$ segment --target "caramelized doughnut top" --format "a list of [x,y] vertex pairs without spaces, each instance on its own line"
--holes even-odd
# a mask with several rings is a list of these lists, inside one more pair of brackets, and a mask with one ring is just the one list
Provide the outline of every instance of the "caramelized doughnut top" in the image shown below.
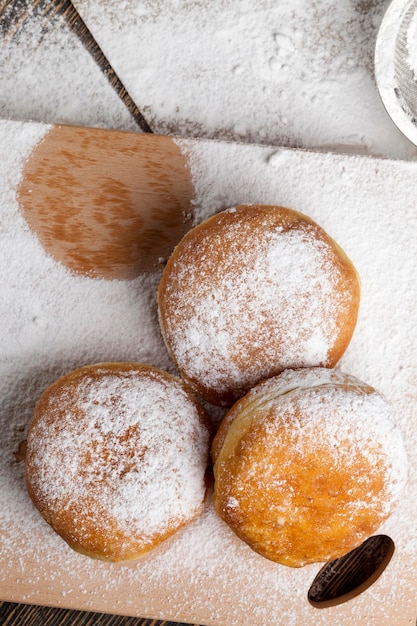
[[98,365],[81,368],[57,381],[40,398],[29,433],[26,466],[29,492],[46,520],[76,549],[93,556],[117,560],[133,557],[196,516],[202,506],[206,491],[205,474],[208,460],[209,430],[197,406],[178,379],[146,366],[119,363]]
[[333,240],[312,220],[290,209],[267,206],[241,206],[217,214],[188,233],[177,247],[165,268],[158,294],[161,324],[167,346],[182,374],[208,401],[229,404],[263,379],[290,367],[333,366],[347,347],[356,323],[359,301],[358,277],[351,263]]
[[286,565],[297,566],[330,560],[345,554],[370,536],[392,512],[404,488],[407,471],[407,461],[403,441],[389,405],[379,393],[351,376],[319,368],[314,371],[286,372],[259,385],[233,407],[218,431],[213,446],[216,510],[238,535],[263,556]]

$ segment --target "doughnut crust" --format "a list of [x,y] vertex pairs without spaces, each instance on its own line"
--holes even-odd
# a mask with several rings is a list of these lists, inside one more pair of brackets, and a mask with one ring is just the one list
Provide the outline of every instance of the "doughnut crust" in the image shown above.
[[407,460],[403,440],[387,401],[376,390],[347,374],[324,368],[313,368],[287,371],[258,385],[234,405],[225,417],[214,439],[212,449],[215,482],[214,503],[217,513],[243,541],[264,557],[287,566],[300,567],[310,563],[327,561],[340,557],[359,545],[377,530],[397,504],[405,485],[407,474]]
[[340,247],[311,219],[295,211],[279,206],[241,205],[215,215],[190,231],[177,246],[166,265],[158,290],[160,326],[169,352],[184,379],[199,395],[210,403],[229,406],[261,380],[278,374],[285,369],[318,366],[333,367],[347,348],[356,325],[360,296],[359,280],[354,267]]
[[37,405],[29,431],[26,459],[26,483],[29,495],[44,518],[73,549],[91,557],[111,561],[136,559],[156,547],[164,540],[198,516],[203,508],[206,495],[206,472],[209,459],[210,435],[209,420],[180,379],[146,365],[129,363],[101,363],[80,368],[60,378],[43,393]]

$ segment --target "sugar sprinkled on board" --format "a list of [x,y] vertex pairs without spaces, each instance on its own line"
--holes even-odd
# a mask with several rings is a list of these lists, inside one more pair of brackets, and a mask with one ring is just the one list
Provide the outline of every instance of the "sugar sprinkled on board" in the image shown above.
[[396,512],[380,530],[393,537],[397,551],[382,578],[370,590],[344,606],[318,612],[308,605],[305,594],[319,568],[311,565],[300,571],[277,566],[250,551],[214,514],[210,501],[202,518],[138,563],[110,566],[73,553],[39,516],[25,493],[22,465],[15,458],[40,392],[60,375],[89,362],[108,360],[138,360],[172,371],[156,319],[155,293],[160,273],[127,282],[94,280],[73,275],[46,256],[19,213],[15,191],[27,155],[46,130],[35,125],[0,122],[0,173],[4,182],[1,190],[0,245],[2,327],[0,331],[0,394],[2,446],[0,480],[1,566],[3,579],[19,581],[19,593],[11,589],[10,594],[18,600],[42,602],[55,590],[54,601],[64,606],[80,606],[189,621],[197,611],[201,623],[255,626],[276,623],[296,624],[300,617],[307,624],[349,626],[371,614],[376,624],[392,624],[400,603],[402,615],[415,619],[414,578],[416,499],[411,496],[417,485],[417,474],[413,453],[417,446],[415,423],[415,382],[417,378],[417,338],[414,325],[415,293],[411,280],[417,261],[414,237],[417,227],[415,207],[417,172],[415,164],[340,155],[318,154],[282,149],[279,162],[267,163],[276,149],[181,140],[181,147],[188,156],[196,193],[195,202],[199,221],[221,209],[241,203],[281,204],[310,215],[342,246],[358,270],[363,290],[358,326],[340,367],[379,389],[390,399],[399,420],[411,461],[409,487]]
[[[59,376],[81,365],[106,360],[139,360],[172,371],[173,367],[165,351],[156,319],[156,306],[154,294],[159,278],[155,275],[142,276],[132,281],[94,281],[75,276],[47,256],[25,223],[17,203],[16,192],[24,163],[31,150],[48,131],[48,127],[22,123],[3,121],[0,125],[0,173],[3,183],[0,193],[0,233],[2,265],[0,311],[2,322],[0,338],[0,387],[2,408],[1,423],[11,447],[2,448],[2,459],[8,464],[25,436],[27,425],[35,403],[41,392]],[[15,486],[15,466],[13,471],[1,475],[2,483],[1,496],[5,498],[1,509],[3,517],[11,523],[23,503],[12,496]],[[134,336],[140,337],[139,345],[131,343]],[[16,492],[22,495],[19,485]]]

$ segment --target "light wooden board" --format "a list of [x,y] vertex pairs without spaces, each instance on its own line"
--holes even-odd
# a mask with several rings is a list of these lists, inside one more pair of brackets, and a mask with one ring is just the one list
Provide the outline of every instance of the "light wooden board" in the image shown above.
[[193,189],[187,163],[178,146],[169,138],[151,135],[103,131],[61,126],[51,129],[47,136],[32,153],[26,165],[24,176],[18,190],[20,205],[27,221],[39,238],[47,252],[71,269],[83,273],[105,278],[132,278],[142,271],[155,269],[160,258],[166,257],[188,228],[192,219],[192,207]]
[[[417,500],[413,496],[417,482],[415,405],[417,373],[417,326],[412,325],[417,297],[415,274],[417,263],[417,180],[415,163],[244,145],[102,131],[6,122],[0,122],[0,157],[5,168],[0,213],[0,284],[4,317],[22,327],[22,340],[12,346],[3,323],[0,329],[0,425],[3,449],[0,460],[0,597],[6,600],[175,620],[217,626],[261,626],[285,624],[406,626],[415,623],[417,611],[417,545],[414,539],[417,516]],[[123,244],[110,249],[103,264],[94,268],[95,253],[79,266],[65,252],[68,241],[59,229],[70,213],[82,226],[71,231],[70,243],[94,248],[111,233],[119,235],[118,212],[123,210],[120,198],[134,196],[137,216],[154,219],[162,233],[167,232],[165,208],[179,227],[169,245],[191,224],[183,221],[183,211],[194,210],[196,219],[241,202],[283,204],[312,216],[342,245],[358,269],[362,285],[362,303],[357,330],[340,366],[380,389],[391,400],[399,416],[410,456],[409,490],[395,514],[382,530],[393,539],[397,550],[383,575],[364,593],[340,606],[319,610],[308,604],[306,595],[320,565],[293,570],[272,563],[253,553],[216,518],[210,500],[202,518],[138,563],[118,564],[99,563],[72,552],[46,525],[27,499],[18,449],[43,383],[70,368],[102,358],[117,360],[121,354],[169,368],[168,358],[155,335],[159,352],[143,353],[145,334],[158,331],[142,277],[140,264],[124,263]],[[17,290],[25,290],[28,311],[35,299],[40,312],[64,280],[63,307],[57,314],[56,327],[39,328],[39,338],[26,334],[26,311],[16,305],[22,300]],[[93,310],[89,309],[90,321],[74,305],[89,298],[95,303],[95,290],[109,289],[108,309],[98,312],[103,334],[98,334]],[[80,315],[80,329],[72,337],[64,332],[65,315]],[[146,245],[147,231],[140,221],[132,225]],[[112,280],[112,263],[117,266],[120,254],[123,260],[116,274],[129,280]],[[25,159],[14,156],[26,144]],[[88,275],[89,270],[106,279],[97,281]],[[113,180],[123,175],[123,190]],[[109,216],[113,227],[101,231]],[[153,258],[154,239],[146,248]],[[63,263],[80,273],[75,274],[63,268]],[[132,306],[138,318],[132,323]]]

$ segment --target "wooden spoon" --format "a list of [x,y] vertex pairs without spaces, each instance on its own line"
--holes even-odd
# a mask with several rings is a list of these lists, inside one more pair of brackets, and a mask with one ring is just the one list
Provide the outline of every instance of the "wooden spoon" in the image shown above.
[[130,279],[142,272],[152,270],[168,256],[176,244],[191,226],[193,214],[192,203],[194,192],[187,160],[173,139],[165,136],[64,126],[53,126],[43,140],[33,151],[26,164],[18,191],[20,207],[29,225],[47,252],[74,272],[105,279]]

